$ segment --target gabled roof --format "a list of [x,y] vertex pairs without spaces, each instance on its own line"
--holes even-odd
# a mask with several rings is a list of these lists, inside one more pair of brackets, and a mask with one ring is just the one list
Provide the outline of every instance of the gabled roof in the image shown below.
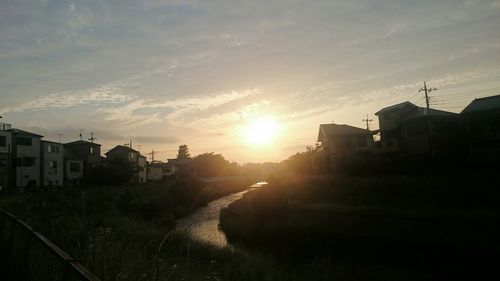
[[463,114],[479,112],[483,112],[493,110],[500,110],[500,95],[496,95],[494,96],[487,97],[481,98],[477,98],[475,99],[460,112]]
[[18,129],[13,128],[13,129],[6,130],[8,131],[15,134],[20,134],[29,135],[42,138],[44,136],[30,132]]
[[428,108],[430,109],[419,107],[416,108],[416,109],[405,115],[401,117],[399,121],[403,121],[426,116],[428,117],[447,116],[457,116],[458,114],[456,113],[439,110]]
[[76,141],[71,142],[63,144],[66,145],[71,145],[69,146],[76,145],[80,145],[84,144],[89,145],[96,145],[101,146],[101,144],[89,142],[89,141],[82,140],[78,140]]
[[418,108],[418,106],[408,101],[406,101],[404,102],[390,106],[383,108],[375,113],[375,115],[378,115],[379,113],[396,110],[399,110],[407,106],[415,108]]
[[322,138],[320,137],[323,135],[328,137],[335,136],[356,135],[366,134],[372,132],[365,129],[360,128],[344,124],[320,124],[318,136],[318,142],[320,142]]
[[133,149],[127,146],[122,145],[118,145],[116,146],[104,154],[107,155],[110,153],[121,152],[131,152],[135,153],[140,154],[139,151]]

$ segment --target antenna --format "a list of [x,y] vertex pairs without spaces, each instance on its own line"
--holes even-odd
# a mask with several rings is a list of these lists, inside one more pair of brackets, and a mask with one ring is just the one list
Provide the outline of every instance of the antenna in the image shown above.
[[373,120],[368,118],[368,113],[366,116],[366,119],[361,120],[364,122],[366,122],[366,130],[369,130],[369,122],[372,122]]
[[437,90],[437,88],[427,88],[426,83],[424,80],[424,87],[418,90],[420,91],[417,92],[421,92],[424,91],[425,95],[426,104],[426,108],[429,109],[429,103],[430,97],[429,99],[428,93],[430,93],[432,91]]
[[79,133],[80,140],[83,140],[83,131],[86,129],[80,129],[80,135]]
[[90,133],[91,137],[88,139],[93,143],[95,142],[93,141],[98,139],[94,137],[94,133]]

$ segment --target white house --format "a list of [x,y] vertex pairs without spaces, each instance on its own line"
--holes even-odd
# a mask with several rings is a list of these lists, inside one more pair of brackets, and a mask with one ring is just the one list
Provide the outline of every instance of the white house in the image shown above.
[[148,181],[158,181],[166,178],[175,174],[176,170],[174,165],[170,163],[156,162],[149,164],[147,170],[147,177]]
[[54,142],[48,141],[41,141],[42,174],[42,178],[41,182],[43,186],[63,186],[64,182],[64,149],[62,144]]
[[6,131],[10,129],[10,124],[0,123],[0,184],[2,191],[10,185],[11,163],[11,152],[12,148],[11,139],[11,132]]
[[15,166],[14,181],[14,186],[19,187],[25,187],[40,186],[40,173],[41,169],[40,156],[40,149],[41,139],[43,136],[29,132],[17,129],[8,130],[12,133],[12,156],[15,160],[16,168]]

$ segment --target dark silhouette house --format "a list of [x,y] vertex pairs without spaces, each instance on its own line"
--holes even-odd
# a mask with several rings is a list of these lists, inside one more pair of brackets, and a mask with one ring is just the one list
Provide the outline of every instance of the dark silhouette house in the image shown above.
[[379,117],[380,139],[374,152],[380,155],[389,155],[407,157],[444,157],[457,156],[457,152],[463,151],[464,142],[460,116],[455,113],[439,110],[419,107],[409,102],[405,102],[384,108],[375,113]]
[[373,145],[373,132],[365,129],[343,124],[320,124],[317,141],[321,143],[321,149],[326,153],[330,168],[336,169],[335,168],[344,163],[359,159],[366,158],[371,152]]
[[500,156],[500,95],[490,97],[480,98],[474,100],[462,110],[460,114],[463,118],[466,135],[466,139],[469,149],[469,154],[473,159],[484,160],[498,160]]
[[146,160],[144,156],[140,155],[140,152],[131,148],[132,147],[121,145],[117,145],[112,149],[105,153],[108,160],[113,161],[124,161],[131,164],[132,171],[132,175],[131,182],[138,183],[143,183],[147,181],[146,174]]
[[71,155],[72,160],[78,160],[82,161],[83,165],[83,179],[86,181],[90,181],[94,178],[98,168],[102,165],[101,149],[101,145],[99,144],[83,140],[79,140],[64,144],[64,149],[70,151],[68,155]]

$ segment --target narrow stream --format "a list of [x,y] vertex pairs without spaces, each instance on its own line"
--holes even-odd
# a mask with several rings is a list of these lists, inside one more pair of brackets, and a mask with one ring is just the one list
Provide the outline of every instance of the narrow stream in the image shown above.
[[241,198],[244,194],[253,189],[261,187],[267,184],[267,182],[258,182],[249,187],[247,190],[225,196],[210,202],[206,207],[200,209],[194,213],[177,221],[177,230],[187,230],[190,234],[193,237],[200,240],[207,241],[215,245],[222,247],[228,245],[228,243],[224,233],[219,228],[219,218],[220,210],[226,207],[233,202]]

